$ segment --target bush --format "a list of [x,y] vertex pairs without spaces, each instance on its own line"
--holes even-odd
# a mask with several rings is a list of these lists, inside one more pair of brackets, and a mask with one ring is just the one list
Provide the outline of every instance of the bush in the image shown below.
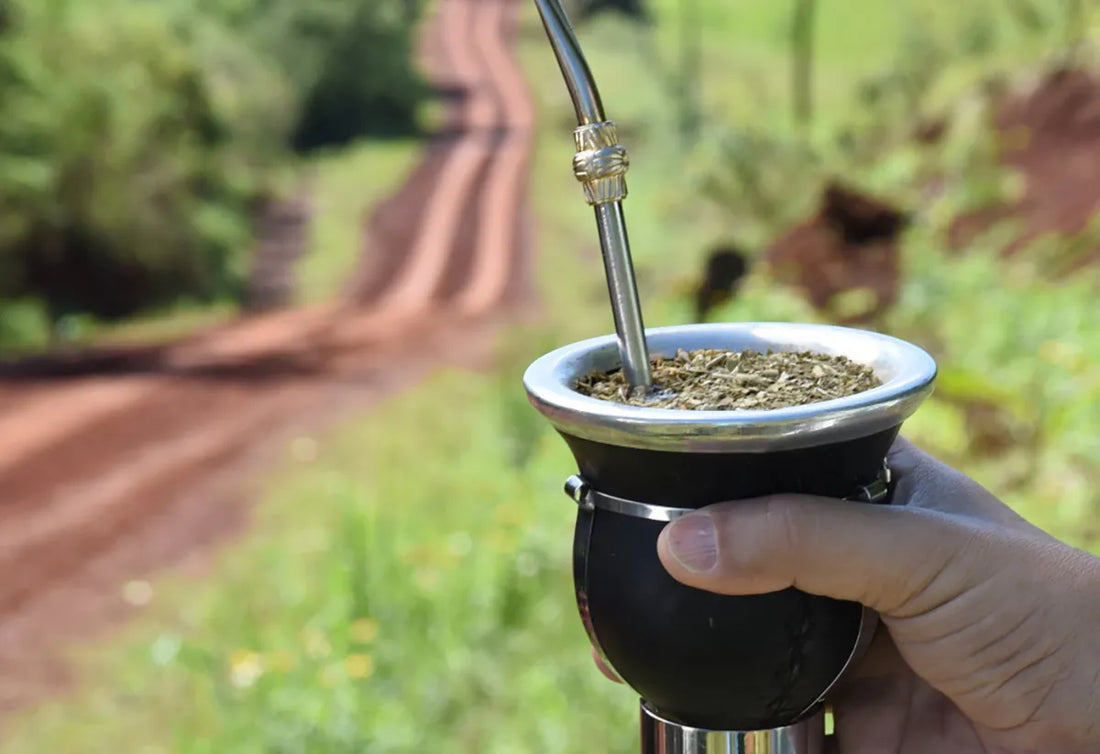
[[323,64],[303,101],[295,134],[295,148],[305,150],[329,144],[341,144],[363,134],[386,135],[403,135],[415,131],[418,106],[427,91],[411,66],[411,36],[406,25],[386,21],[385,7],[368,2],[361,6],[327,51]]
[[0,99],[5,105],[0,135],[0,297],[38,296],[53,322],[76,311],[111,320],[185,297],[200,301],[239,296],[253,209],[267,191],[271,170],[288,162],[291,147],[311,148],[367,134],[414,131],[417,105],[425,92],[411,66],[410,41],[419,0],[335,0],[322,4],[283,0],[101,0],[0,0]]
[[281,71],[296,92],[293,145],[301,150],[342,143],[363,135],[403,135],[417,132],[417,110],[428,90],[412,66],[412,36],[422,0],[333,0],[327,3],[303,3],[298,0],[198,0],[201,11],[215,16],[246,39]]
[[261,60],[203,19],[174,14],[155,4],[105,0],[92,6],[76,0],[21,0],[15,7],[14,23],[0,40],[0,99],[6,106],[0,126],[0,256],[0,295],[34,294],[44,301],[52,321],[77,310],[115,319],[184,294],[210,299],[233,294],[238,286],[241,250],[247,244],[249,207],[263,183],[262,167],[278,143],[260,129],[279,121],[288,101],[284,87],[266,71]]

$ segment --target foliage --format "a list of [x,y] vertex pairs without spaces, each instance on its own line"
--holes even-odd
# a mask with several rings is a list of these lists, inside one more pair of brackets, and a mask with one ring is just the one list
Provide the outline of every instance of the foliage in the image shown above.
[[290,83],[297,100],[293,121],[293,146],[305,150],[344,142],[361,135],[408,135],[417,132],[417,108],[428,92],[412,65],[412,32],[422,4],[420,0],[335,0],[324,3],[303,3],[296,0],[193,0],[200,12],[219,18],[273,64]]
[[153,3],[136,0],[6,0],[0,19],[0,100],[6,105],[0,138],[0,297],[39,297],[53,323],[78,312],[113,320],[184,298],[200,302],[238,297],[255,206],[272,187],[271,170],[289,162],[289,149],[343,141],[364,133],[393,133],[415,130],[416,108],[424,92],[411,67],[410,41],[418,3],[397,1],[353,0],[319,4],[272,0],[175,0]]
[[0,351],[9,351],[16,352],[30,349],[39,344],[48,335],[50,323],[40,302],[34,299],[24,298],[0,302]]
[[[939,455],[965,469],[1051,532],[1078,545],[1100,546],[1100,471],[1095,462],[1100,444],[1095,428],[1100,419],[1100,376],[1094,355],[1100,346],[1100,313],[1092,303],[1100,289],[1100,275],[1090,270],[1065,279],[1050,279],[1045,273],[1044,255],[1029,253],[1007,262],[1000,256],[1004,235],[993,232],[976,242],[964,256],[944,254],[938,235],[918,230],[907,242],[906,253],[908,280],[900,303],[884,323],[888,330],[931,348],[942,367],[933,410],[909,423],[909,433]],[[1005,311],[1020,313],[1006,320]]]
[[216,28],[196,22],[188,29],[192,45],[173,32],[159,7],[112,0],[107,8],[64,0],[20,4],[16,24],[0,41],[0,94],[7,115],[0,123],[0,226],[1,292],[11,295],[30,292],[42,297],[54,319],[67,312],[88,311],[103,317],[119,317],[184,292],[209,298],[231,294],[236,277],[235,251],[247,237],[246,209],[258,186],[265,136],[252,124],[276,121],[284,105],[279,90],[256,57],[227,40]]
[[418,107],[425,94],[425,87],[411,67],[411,43],[410,26],[386,22],[386,4],[372,0],[359,6],[327,46],[316,78],[305,91],[294,136],[294,147],[305,150],[331,144],[343,144],[363,134],[394,136],[415,133]]
[[818,187],[825,173],[825,164],[815,148],[802,142],[792,135],[777,134],[772,130],[756,126],[720,128],[709,150],[713,157],[702,169],[698,177],[700,195],[718,204],[740,220],[741,237],[752,244],[763,244],[776,230],[799,220],[810,210]]

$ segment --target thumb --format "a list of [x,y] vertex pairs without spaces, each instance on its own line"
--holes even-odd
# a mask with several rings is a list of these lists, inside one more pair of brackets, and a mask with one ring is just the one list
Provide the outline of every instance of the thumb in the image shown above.
[[676,520],[665,528],[658,539],[658,553],[665,568],[677,580],[700,589],[730,595],[760,594],[793,587],[808,593],[859,602],[886,615],[899,618],[925,611],[967,590],[964,581],[973,575],[967,562],[980,559],[984,550],[979,522],[933,510],[873,505],[817,497],[786,495],[714,505]]

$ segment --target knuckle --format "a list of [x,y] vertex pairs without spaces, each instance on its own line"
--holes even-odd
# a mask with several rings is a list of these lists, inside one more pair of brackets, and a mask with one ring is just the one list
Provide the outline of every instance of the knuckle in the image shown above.
[[771,546],[785,553],[797,551],[801,538],[801,517],[796,514],[796,508],[789,503],[772,498],[766,502],[765,517],[771,541]]
[[728,576],[735,576],[751,578],[760,575],[766,564],[766,559],[771,548],[768,532],[767,516],[745,515],[748,511],[741,507],[745,503],[732,503],[734,507],[728,508],[715,518],[719,533],[721,570]]

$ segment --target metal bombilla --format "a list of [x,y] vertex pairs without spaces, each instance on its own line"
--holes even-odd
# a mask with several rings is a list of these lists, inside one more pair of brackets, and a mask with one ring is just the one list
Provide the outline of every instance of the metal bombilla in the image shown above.
[[[729,598],[674,582],[657,559],[656,539],[668,522],[709,504],[791,492],[877,504],[888,502],[891,488],[885,457],[902,424],[931,392],[937,368],[931,357],[916,345],[872,332],[813,324],[753,323],[690,325],[644,331],[621,208],[628,158],[604,116],[596,87],[558,0],[535,0],[577,110],[575,172],[596,212],[617,334],[571,344],[541,357],[528,368],[523,381],[531,404],[553,424],[572,451],[579,473],[566,482],[566,492],[577,506],[573,561],[578,610],[592,644],[611,668],[641,697],[641,750],[643,754],[824,754],[824,699],[869,643],[878,620],[859,604],[810,595],[793,589],[762,595]],[[664,356],[702,348],[766,351],[810,351],[847,357],[872,368],[882,385],[846,398],[775,410],[685,411],[625,405],[588,397],[575,390],[579,377],[622,368],[633,388],[650,387],[649,351]]]
[[574,174],[583,186],[588,203],[594,207],[606,276],[624,373],[632,388],[648,389],[652,383],[647,345],[622,204],[627,195],[625,176],[629,167],[629,157],[625,148],[619,144],[616,125],[606,119],[600,95],[569,21],[558,0],[535,0],[576,110],[578,125],[574,132],[576,151],[573,163]]

